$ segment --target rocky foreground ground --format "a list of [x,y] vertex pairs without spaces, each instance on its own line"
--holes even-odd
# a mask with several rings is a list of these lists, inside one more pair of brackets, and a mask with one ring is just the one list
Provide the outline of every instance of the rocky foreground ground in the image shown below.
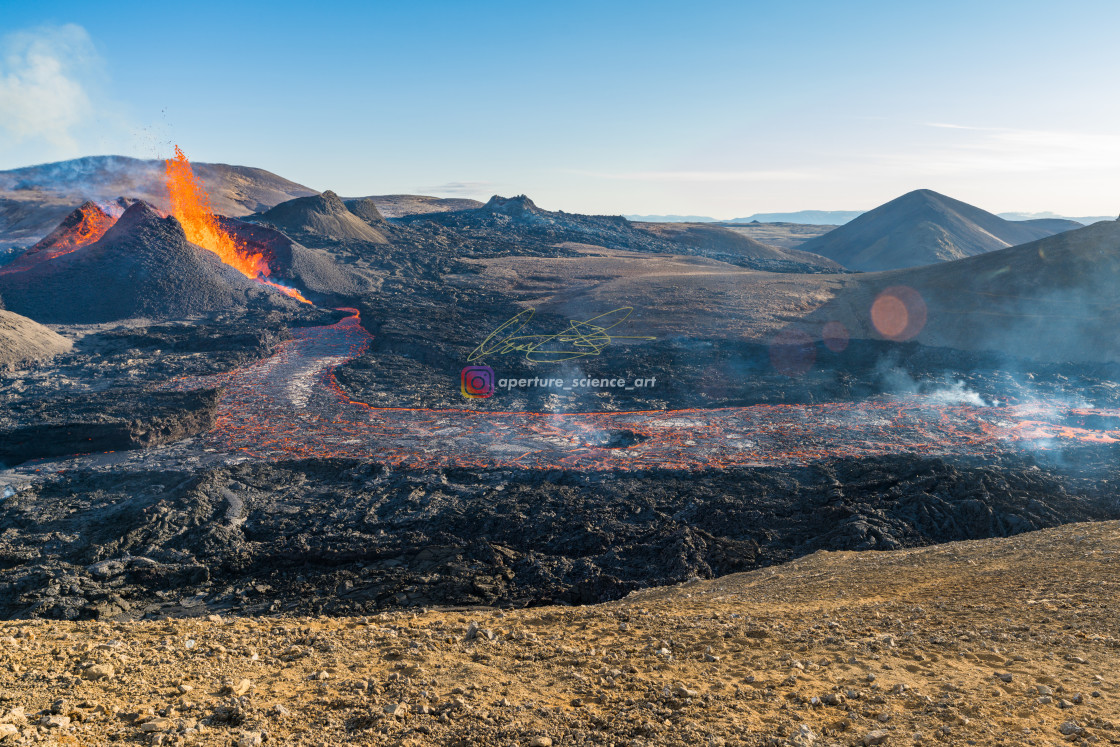
[[1120,522],[1069,525],[1016,536],[886,552],[819,552],[786,565],[632,594],[622,601],[587,607],[544,607],[507,611],[468,608],[384,613],[371,617],[223,617],[131,622],[9,622],[0,624],[0,738],[4,744],[395,745],[639,745],[1120,744],[1120,622],[1117,617]]

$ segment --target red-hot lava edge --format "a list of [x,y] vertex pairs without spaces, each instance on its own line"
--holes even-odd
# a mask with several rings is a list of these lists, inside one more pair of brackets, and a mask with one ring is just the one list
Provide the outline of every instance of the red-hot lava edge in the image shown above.
[[[1074,409],[1033,404],[998,407],[941,404],[922,396],[886,397],[861,402],[691,410],[553,414],[547,413],[378,408],[348,399],[333,376],[336,367],[361,354],[371,341],[354,309],[340,309],[354,314],[332,326],[298,329],[272,358],[227,374],[179,379],[168,386],[179,390],[224,385],[216,426],[201,438],[207,448],[272,460],[315,457],[364,458],[403,468],[472,467],[578,468],[582,470],[693,469],[800,463],[833,457],[859,457],[898,453],[926,454],[995,453],[1017,443],[1026,448],[1045,448],[1076,441],[1110,443],[1120,440],[1120,430],[1093,430],[1054,423],[1075,414],[1120,418],[1120,410]],[[626,448],[598,448],[599,436],[610,431],[630,431],[645,439]]]

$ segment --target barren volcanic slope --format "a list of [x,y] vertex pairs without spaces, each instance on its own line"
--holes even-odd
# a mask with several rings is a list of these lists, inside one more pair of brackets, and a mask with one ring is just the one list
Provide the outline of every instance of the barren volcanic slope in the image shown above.
[[[894,552],[820,553],[783,566],[641,593],[595,608],[545,607],[518,611],[438,610],[359,617],[206,618],[139,622],[8,622],[0,627],[9,674],[0,709],[0,733],[15,741],[90,744],[120,742],[219,745],[283,744],[301,747],[355,745],[563,746],[568,745],[812,747],[927,744],[1000,746],[1113,743],[1120,741],[1120,689],[1115,610],[1120,601],[1114,576],[1120,528],[1114,522],[1068,526],[1024,535]],[[120,573],[111,563],[98,563],[98,573]]]
[[[141,199],[165,210],[169,208],[163,160],[146,160],[117,156],[95,156],[40,165],[0,172],[0,248],[14,244],[28,246],[53,229],[63,217],[86,200],[111,202],[121,195]],[[193,168],[209,193],[213,210],[222,215],[239,216],[259,211],[294,197],[313,195],[317,192],[262,169],[222,164],[194,163]]]
[[692,247],[702,252],[703,256],[735,264],[745,264],[755,269],[765,269],[778,272],[786,271],[801,272],[838,272],[844,269],[841,265],[819,255],[794,249],[784,249],[762,243],[742,232],[723,227],[694,223],[637,223],[636,227],[687,247]]
[[332,190],[318,195],[293,199],[280,204],[254,218],[296,237],[306,235],[341,241],[349,240],[380,244],[388,243],[386,236],[378,227],[385,223],[374,206],[372,210],[362,201],[353,201],[354,206],[364,215],[355,214]]
[[214,254],[187,242],[181,225],[173,217],[163,218],[144,202],[136,202],[97,242],[23,270],[0,275],[0,295],[11,310],[42,322],[65,323],[94,323],[141,316],[159,319],[182,318],[195,314],[249,307],[283,308],[294,302],[278,294],[266,291],[217,259]]
[[1082,226],[1074,221],[1007,221],[983,210],[929,190],[916,190],[861,215],[845,225],[801,245],[800,249],[821,254],[853,270],[862,271],[886,270],[924,265],[970,256],[1030,241]]
[[856,276],[828,303],[810,315],[806,328],[819,335],[825,323],[839,320],[855,338],[879,338],[868,311],[877,295],[888,288],[903,286],[916,290],[925,308],[926,322],[914,339],[921,344],[967,350],[994,350],[1037,361],[1120,361],[1120,345],[1115,331],[1120,323],[1120,221],[1102,222],[1025,244],[957,261],[906,270]]
[[30,319],[11,312],[2,310],[0,303],[0,368],[10,367],[20,363],[25,363],[45,359],[70,350],[73,344],[67,339]]
[[827,233],[835,229],[836,225],[803,224],[783,222],[769,223],[752,222],[743,224],[722,224],[725,228],[743,236],[753,239],[763,244],[786,249],[796,249],[809,240]]
[[750,239],[720,228],[700,225],[654,224],[634,223],[620,216],[594,216],[542,210],[523,194],[512,198],[495,196],[479,209],[408,216],[399,220],[406,225],[437,225],[449,229],[468,242],[485,245],[493,253],[531,255],[559,246],[581,245],[667,254],[687,254],[713,258],[740,266],[788,272],[813,272],[838,268],[835,264],[811,255],[800,254],[761,245]]

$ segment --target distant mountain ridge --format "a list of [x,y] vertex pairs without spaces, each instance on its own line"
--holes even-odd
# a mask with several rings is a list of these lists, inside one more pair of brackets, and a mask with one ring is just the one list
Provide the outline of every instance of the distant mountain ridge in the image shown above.
[[361,200],[367,200],[374,203],[384,218],[391,219],[412,215],[474,209],[482,207],[483,203],[476,200],[464,198],[443,198],[423,195],[401,194],[375,195],[356,199],[344,198],[347,204]]
[[1024,212],[1004,212],[996,215],[1002,218],[1013,221],[1054,220],[1070,220],[1075,221],[1084,225],[1090,225],[1097,222],[1116,220],[1116,216],[1067,216],[1061,215],[1051,212],[1038,212],[1034,213]]
[[972,256],[1036,240],[1083,226],[1077,222],[1048,219],[1037,221],[1008,221],[984,210],[927,189],[913,191],[882,205],[823,235],[805,242],[799,249],[820,254],[853,270],[866,272],[914,267]]
[[748,217],[729,220],[723,222],[732,223],[748,223],[756,221],[762,223],[788,223],[818,225],[842,225],[862,215],[866,211],[836,211],[803,210],[794,212],[780,213],[757,213]]
[[624,215],[628,220],[640,222],[679,223],[695,223],[720,222],[718,219],[707,216],[691,215],[672,215]]

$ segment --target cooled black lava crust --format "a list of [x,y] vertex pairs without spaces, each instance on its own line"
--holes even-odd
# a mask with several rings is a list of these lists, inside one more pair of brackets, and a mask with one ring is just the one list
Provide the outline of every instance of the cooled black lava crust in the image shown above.
[[1120,519],[1120,503],[1113,487],[1120,471],[1117,446],[1099,445],[1058,452],[954,460],[906,456],[831,461],[808,466],[688,472],[664,471],[617,475],[556,471],[467,470],[388,471],[377,464],[318,460],[268,464],[248,462],[204,471],[72,471],[6,498],[0,505],[0,617],[99,618],[202,614],[211,612],[355,614],[399,606],[579,604],[617,599],[633,589],[737,572],[784,561],[819,550],[886,549],[1006,535],[1074,521]]

